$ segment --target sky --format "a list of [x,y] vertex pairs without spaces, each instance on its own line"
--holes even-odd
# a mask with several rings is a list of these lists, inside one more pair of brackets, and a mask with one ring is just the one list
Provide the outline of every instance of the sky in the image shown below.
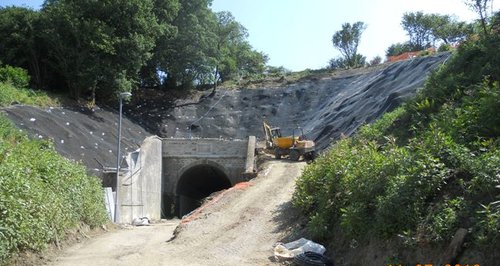
[[[333,46],[331,40],[333,34],[341,29],[342,24],[347,22],[352,24],[358,21],[364,22],[367,26],[360,40],[358,52],[370,60],[377,56],[385,58],[385,52],[390,45],[407,41],[408,37],[400,25],[403,13],[421,11],[425,13],[436,13],[456,16],[458,20],[470,22],[478,17],[464,4],[464,0],[317,0],[213,0],[212,11],[228,11],[232,13],[236,20],[248,30],[249,36],[248,40],[253,48],[269,56],[268,64],[277,67],[282,66],[293,71],[298,71],[306,69],[317,69],[325,67],[330,59],[341,56],[339,52]],[[0,6],[23,5],[37,9],[41,6],[43,0],[24,1],[20,0],[0,0]],[[493,1],[493,10],[498,10],[498,4]]]

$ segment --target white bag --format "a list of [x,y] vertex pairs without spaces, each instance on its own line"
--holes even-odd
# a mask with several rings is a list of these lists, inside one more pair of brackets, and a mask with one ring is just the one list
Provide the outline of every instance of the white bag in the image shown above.
[[325,247],[320,244],[314,242],[310,240],[303,238],[298,239],[298,240],[284,244],[283,243],[279,243],[275,246],[274,251],[274,255],[279,258],[287,259],[291,259],[297,255],[305,252],[310,251],[317,253],[322,254],[326,251]]

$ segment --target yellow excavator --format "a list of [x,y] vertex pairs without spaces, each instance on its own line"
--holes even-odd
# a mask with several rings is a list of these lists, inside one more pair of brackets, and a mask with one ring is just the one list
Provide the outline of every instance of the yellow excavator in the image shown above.
[[263,124],[264,134],[265,132],[266,149],[270,150],[274,155],[276,159],[281,159],[281,157],[287,155],[290,160],[295,161],[299,161],[302,156],[308,163],[314,160],[316,156],[315,145],[314,141],[310,140],[307,140],[301,128],[297,128],[293,130],[293,136],[282,136],[280,127],[272,127],[264,121]]

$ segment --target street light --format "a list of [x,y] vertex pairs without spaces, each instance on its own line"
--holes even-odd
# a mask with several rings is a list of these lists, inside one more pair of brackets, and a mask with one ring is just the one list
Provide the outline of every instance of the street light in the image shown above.
[[119,223],[119,200],[120,196],[119,195],[121,183],[120,180],[120,159],[121,137],[122,115],[123,98],[127,98],[133,95],[129,92],[123,92],[119,94],[119,114],[118,135],[117,154],[116,181],[116,187],[115,194],[116,192],[115,207],[115,218],[114,216],[115,223]]

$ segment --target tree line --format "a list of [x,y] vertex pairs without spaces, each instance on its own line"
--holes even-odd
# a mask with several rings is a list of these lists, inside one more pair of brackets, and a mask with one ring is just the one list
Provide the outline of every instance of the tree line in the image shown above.
[[27,69],[31,77],[31,86],[38,89],[48,89],[66,93],[76,99],[107,99],[115,97],[117,92],[130,91],[137,87],[145,87],[163,89],[204,85],[264,72],[268,57],[261,52],[254,50],[247,40],[248,32],[229,12],[213,12],[210,8],[212,0],[110,0],[88,1],[62,0],[46,0],[40,10],[13,6],[0,8],[0,63]]
[[[488,36],[492,30],[490,20],[495,19],[498,14],[493,15],[489,9],[492,0],[463,0],[465,4],[478,15],[478,20],[473,23],[468,23],[458,20],[455,16],[435,14],[426,14],[420,11],[416,12],[408,12],[404,14],[401,21],[401,25],[408,35],[409,40],[403,43],[392,44],[386,51],[386,57],[398,55],[407,52],[420,51],[429,48],[439,46],[443,50],[447,50],[450,46],[455,45],[466,39],[470,35],[478,33]],[[368,27],[364,22],[359,21],[352,24],[348,23],[344,23],[341,30],[335,32],[332,38],[333,47],[340,51],[342,57],[333,58],[329,61],[329,69],[350,68],[361,67],[367,65],[372,65],[380,63],[383,60],[378,56],[368,63],[366,61],[366,57],[358,53],[357,50],[363,31]]]

